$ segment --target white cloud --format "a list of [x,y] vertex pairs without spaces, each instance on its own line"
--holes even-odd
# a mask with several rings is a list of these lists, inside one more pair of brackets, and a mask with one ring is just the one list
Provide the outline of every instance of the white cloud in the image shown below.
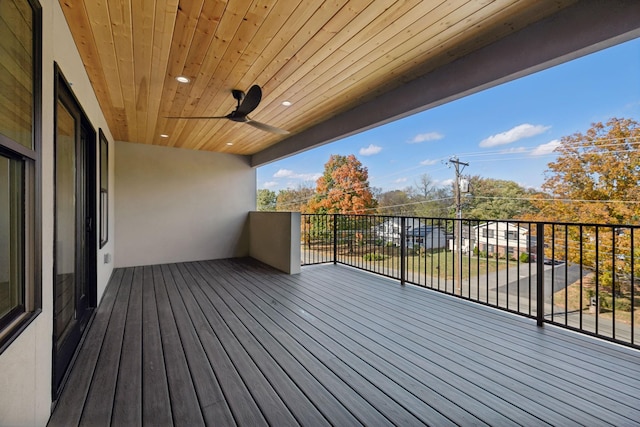
[[272,176],[275,178],[283,178],[292,176],[295,173],[291,170],[285,169],[280,169]]
[[271,188],[276,186],[279,184],[275,181],[266,181],[268,182],[264,182],[262,188]]
[[280,169],[272,176],[275,178],[285,178],[301,180],[306,181],[316,181],[323,174],[319,173],[297,173],[291,170],[285,169]]
[[534,156],[540,156],[550,154],[558,147],[560,146],[560,140],[556,139],[553,140],[547,143],[539,145],[539,146],[532,150],[531,155]]
[[505,132],[490,136],[480,142],[479,147],[491,147],[508,144],[512,143],[521,139],[531,137],[542,133],[549,129],[551,126],[533,125],[525,123],[517,126]]
[[429,133],[418,134],[413,137],[410,141],[407,142],[411,143],[419,143],[438,140],[444,138],[444,135],[441,134],[437,132],[427,132]]
[[368,147],[364,147],[359,150],[359,154],[363,156],[369,156],[377,154],[381,151],[382,151],[382,147],[372,144],[371,143]]
[[407,178],[399,178],[393,181],[393,182],[397,184],[406,182],[407,180]]
[[420,165],[428,166],[430,165],[434,165],[438,163],[438,160],[436,159],[427,159],[420,162]]

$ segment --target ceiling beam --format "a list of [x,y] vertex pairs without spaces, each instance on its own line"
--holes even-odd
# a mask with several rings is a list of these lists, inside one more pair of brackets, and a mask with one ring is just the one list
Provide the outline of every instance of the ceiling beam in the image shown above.
[[492,87],[577,58],[635,38],[640,37],[640,2],[636,0],[582,0],[564,9],[553,15],[449,64],[385,93],[373,100],[331,118],[326,121],[251,156],[251,165],[255,167],[382,125]]

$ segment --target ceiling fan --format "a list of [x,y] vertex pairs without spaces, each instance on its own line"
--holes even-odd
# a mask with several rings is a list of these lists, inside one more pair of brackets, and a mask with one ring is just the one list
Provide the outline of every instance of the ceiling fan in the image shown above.
[[258,129],[269,132],[282,135],[290,133],[289,131],[249,119],[248,115],[258,107],[262,97],[262,91],[259,85],[253,85],[246,94],[242,90],[232,89],[232,96],[237,102],[237,106],[235,110],[226,116],[171,116],[166,118],[173,119],[228,119],[232,121],[248,124]]

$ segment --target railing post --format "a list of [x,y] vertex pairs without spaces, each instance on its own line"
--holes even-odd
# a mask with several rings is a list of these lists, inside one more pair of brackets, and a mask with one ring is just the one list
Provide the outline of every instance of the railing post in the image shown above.
[[333,261],[334,265],[337,264],[337,237],[338,233],[337,232],[337,215],[339,214],[334,213],[333,216]]
[[545,286],[544,273],[544,245],[545,241],[544,234],[544,223],[537,223],[536,226],[537,241],[536,246],[536,275],[537,279],[536,288],[536,302],[537,306],[536,313],[537,326],[543,326],[544,322],[544,290]]
[[400,233],[400,279],[401,285],[405,285],[406,277],[406,229],[405,231],[406,218],[401,216]]

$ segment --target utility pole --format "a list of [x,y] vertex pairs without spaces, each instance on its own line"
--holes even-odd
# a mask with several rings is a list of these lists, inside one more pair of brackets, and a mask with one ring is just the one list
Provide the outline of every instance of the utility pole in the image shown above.
[[449,163],[454,165],[456,176],[455,194],[456,202],[456,219],[454,222],[454,247],[457,246],[457,261],[456,276],[457,290],[461,292],[462,276],[462,225],[461,221],[462,217],[462,192],[469,192],[468,183],[465,183],[464,188],[462,188],[461,175],[465,167],[469,166],[469,163],[460,161],[457,156],[455,156],[449,159]]

